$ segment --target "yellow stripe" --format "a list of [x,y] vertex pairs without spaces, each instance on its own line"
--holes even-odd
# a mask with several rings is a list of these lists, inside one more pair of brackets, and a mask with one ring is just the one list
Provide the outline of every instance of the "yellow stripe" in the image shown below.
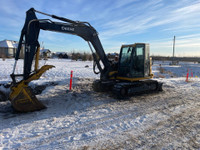
[[134,81],[138,81],[142,80],[149,79],[153,78],[153,76],[146,77],[134,78],[130,78],[117,76],[116,79],[121,80]]
[[109,76],[113,76],[111,75],[118,73],[118,71],[111,71],[110,73],[109,71]]

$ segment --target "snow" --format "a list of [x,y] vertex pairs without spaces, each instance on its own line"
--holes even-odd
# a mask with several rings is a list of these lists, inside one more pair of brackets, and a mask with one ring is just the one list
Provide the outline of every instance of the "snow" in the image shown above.
[[[40,67],[44,65],[53,65],[56,67],[46,72],[39,80],[35,81],[33,81],[33,84],[43,84],[46,82],[65,82],[67,85],[67,81],[70,77],[70,74],[72,70],[73,72],[73,77],[75,78],[79,77],[80,78],[86,78],[84,77],[91,78],[99,78],[99,75],[94,74],[93,71],[93,66],[92,62],[88,61],[82,62],[84,61],[74,61],[66,59],[49,59],[48,61],[44,60],[41,60],[39,65]],[[4,61],[0,60],[0,66],[1,70],[0,75],[0,84],[11,82],[10,74],[12,73],[14,64],[14,60],[12,59],[7,59]],[[22,74],[23,72],[23,60],[20,59],[17,63],[17,66],[15,72],[17,74]],[[90,67],[85,67],[85,66],[89,66]],[[20,77],[19,81],[21,79]]]
[[[40,60],[40,66],[46,64],[55,65],[56,68],[51,69],[44,74],[40,80],[34,81],[30,84],[32,87],[49,83],[57,83],[50,85],[37,97],[41,102],[47,106],[47,109],[35,112],[27,113],[16,113],[11,110],[10,101],[0,102],[0,149],[80,149],[200,149],[200,102],[199,98],[200,82],[198,72],[200,72],[200,65],[192,63],[182,63],[178,66],[169,66],[167,62],[154,62],[153,71],[155,79],[163,83],[163,92],[148,94],[137,96],[124,100],[118,100],[113,97],[111,93],[98,93],[93,91],[91,85],[94,80],[100,77],[94,74],[92,68],[92,62],[75,61],[60,59],[50,59],[46,61]],[[0,60],[0,85],[11,81],[10,76],[14,62],[12,58],[4,61]],[[72,69],[74,74],[72,91],[68,91],[70,75]],[[16,72],[22,72],[23,65],[22,60],[19,60]],[[194,78],[189,78],[189,82],[185,82],[188,69],[191,77],[191,68],[194,75]],[[163,73],[159,72],[161,66],[164,70]]]

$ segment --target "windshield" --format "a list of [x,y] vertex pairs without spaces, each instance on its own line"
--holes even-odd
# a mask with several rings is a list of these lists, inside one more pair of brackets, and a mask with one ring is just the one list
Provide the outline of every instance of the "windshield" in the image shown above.
[[131,56],[133,48],[134,47],[123,47],[122,50],[121,56],[120,65],[125,66],[129,65],[131,61]]

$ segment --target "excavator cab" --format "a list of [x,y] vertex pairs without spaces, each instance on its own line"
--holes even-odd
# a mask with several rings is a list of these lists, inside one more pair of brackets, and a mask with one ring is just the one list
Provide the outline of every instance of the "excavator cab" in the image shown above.
[[149,48],[149,44],[145,43],[134,43],[136,44],[126,45],[122,45],[120,52],[119,61],[118,73],[118,77],[119,79],[132,80],[137,80],[145,78],[152,78],[151,68],[150,63]]

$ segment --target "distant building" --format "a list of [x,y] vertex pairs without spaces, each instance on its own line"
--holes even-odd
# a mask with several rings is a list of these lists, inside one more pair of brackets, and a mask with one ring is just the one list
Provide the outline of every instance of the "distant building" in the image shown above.
[[50,50],[48,49],[41,49],[40,52],[40,57],[44,58],[48,58],[52,57],[52,54]]
[[[0,41],[0,57],[3,58],[3,57],[6,58],[11,58],[15,57],[17,49],[18,43],[17,41],[7,40],[2,40],[4,41]],[[21,50],[20,54],[20,58],[23,58],[23,50]]]

